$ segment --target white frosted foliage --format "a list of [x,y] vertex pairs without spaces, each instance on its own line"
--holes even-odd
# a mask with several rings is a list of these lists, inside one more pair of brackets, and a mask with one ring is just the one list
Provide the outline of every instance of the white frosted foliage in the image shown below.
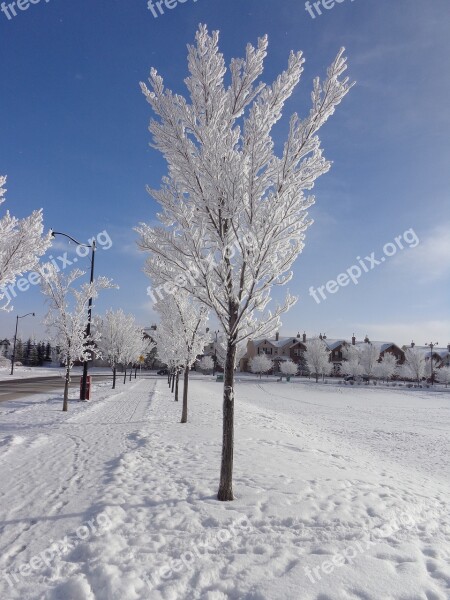
[[[0,219],[0,310],[7,310],[10,301],[6,294],[2,294],[1,288],[15,282],[17,277],[36,267],[39,259],[46,251],[51,244],[51,233],[44,234],[42,210],[36,210],[29,216],[23,219],[19,219],[13,216],[7,211]],[[4,201],[6,177],[0,176],[0,206]]]

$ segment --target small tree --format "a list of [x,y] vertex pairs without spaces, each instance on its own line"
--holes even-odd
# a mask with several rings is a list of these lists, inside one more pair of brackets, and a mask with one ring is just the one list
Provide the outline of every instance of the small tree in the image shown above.
[[280,369],[281,373],[287,376],[294,376],[297,374],[298,370],[298,365],[291,360],[285,360],[287,361],[282,361],[280,364]]
[[380,357],[380,352],[378,347],[369,342],[366,342],[359,351],[359,363],[361,366],[363,376],[364,374],[370,381],[370,378],[374,377],[377,370],[378,361]]
[[45,356],[45,344],[42,342],[40,342],[37,347],[38,357],[38,362],[39,366],[42,366],[44,364]]
[[159,354],[168,365],[172,364],[175,369],[176,377],[180,366],[184,367],[183,405],[181,423],[186,423],[188,416],[188,395],[189,373],[191,367],[202,352],[210,337],[206,330],[206,324],[208,317],[208,310],[184,291],[180,290],[177,294],[171,295],[163,302],[158,302],[155,306],[161,317],[161,322],[155,334]]
[[250,359],[250,368],[251,372],[255,373],[260,375],[260,380],[263,373],[268,373],[273,367],[273,361],[265,354],[259,354]]
[[348,376],[356,378],[361,377],[363,373],[363,370],[359,362],[358,358],[353,357],[342,363],[341,369],[341,373]]
[[439,369],[438,369],[437,373],[436,378],[439,383],[445,384],[446,388],[450,382],[450,367],[446,366]]
[[97,299],[100,290],[114,287],[109,279],[102,277],[98,278],[91,284],[82,284],[79,289],[74,289],[73,284],[86,273],[77,268],[67,275],[58,272],[52,263],[46,263],[40,269],[42,293],[46,296],[50,304],[50,308],[44,321],[58,346],[61,360],[66,368],[64,391],[63,411],[68,411],[68,395],[71,371],[74,361],[85,361],[90,359],[92,353],[97,356],[101,355],[97,345],[99,337],[95,333],[87,337],[86,332],[87,311],[90,298]]
[[407,348],[405,352],[404,372],[406,376],[415,380],[416,380],[419,385],[426,372],[426,363],[425,356],[423,352],[416,348]]
[[319,338],[313,338],[306,343],[305,359],[310,373],[315,375],[317,384],[320,375],[324,376],[330,373],[332,369],[332,365],[329,360],[330,356],[329,350],[325,342]]
[[297,364],[298,373],[301,375],[309,373],[307,363],[305,357],[305,353],[304,351],[300,351],[297,360],[296,364]]
[[214,361],[212,357],[210,356],[206,356],[202,357],[198,364],[199,369],[202,371],[212,371],[214,367]]
[[29,362],[30,366],[39,366],[40,361],[39,360],[39,355],[38,348],[35,343],[31,348],[29,359]]
[[397,362],[396,358],[392,353],[386,352],[383,356],[380,362],[375,366],[374,373],[375,377],[377,377],[386,381],[390,379],[393,376],[397,369]]
[[[15,282],[17,276],[36,267],[39,259],[46,251],[51,244],[51,233],[43,235],[43,219],[42,210],[32,212],[30,216],[23,219],[18,219],[10,215],[9,210],[0,220],[0,309],[7,310],[10,301],[5,291],[1,291],[8,285]],[[6,191],[3,187],[6,181],[6,177],[0,175],[0,206],[4,201],[4,195]]]
[[131,326],[127,333],[126,339],[121,352],[120,361],[124,367],[124,385],[126,382],[127,367],[130,367],[129,379],[131,380],[133,367],[138,361],[140,356],[145,354],[148,348],[154,347],[154,342],[150,341],[144,334],[144,330],[136,324],[134,316],[130,315],[130,324]]
[[139,334],[134,316],[130,314],[125,314],[121,309],[114,311],[111,309],[106,311],[105,317],[95,319],[95,327],[98,332],[100,337],[99,348],[103,357],[108,361],[113,373],[113,380],[112,389],[115,389],[116,381],[117,366],[124,363],[128,364],[127,349],[133,348],[131,352],[134,358],[134,346],[138,337],[144,333]]
[[21,339],[19,338],[16,343],[15,362],[18,363],[22,363],[24,359],[24,345]]

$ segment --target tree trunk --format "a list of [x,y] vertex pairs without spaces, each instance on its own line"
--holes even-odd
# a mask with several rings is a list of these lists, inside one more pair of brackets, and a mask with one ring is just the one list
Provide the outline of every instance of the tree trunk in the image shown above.
[[70,374],[70,364],[69,361],[66,369],[65,382],[64,389],[63,409],[63,413],[68,411],[68,394],[69,390]]
[[319,374],[317,373],[315,373],[316,384],[317,383],[318,383]]
[[136,364],[135,367],[135,371],[134,378],[137,379],[137,370],[138,366]]
[[187,423],[188,409],[188,394],[189,372],[189,366],[185,366],[184,376],[183,399],[182,415],[181,422],[182,423]]
[[168,386],[170,387],[171,376],[171,372],[169,369],[168,371]]
[[125,385],[126,381],[127,369],[125,365],[124,370],[124,378],[123,382]]
[[114,366],[113,369],[113,382],[112,389],[115,389],[116,385],[116,366]]
[[175,379],[176,377],[175,372],[173,372],[172,377],[171,388],[171,392],[174,393]]
[[130,370],[129,376],[129,380],[131,383],[132,376],[132,372],[133,368],[131,365]]
[[179,373],[178,369],[176,373],[175,388],[175,396],[174,400],[178,402],[179,400]]
[[223,436],[221,466],[220,483],[218,493],[218,500],[223,501],[231,501],[234,499],[233,494],[233,480],[234,440],[234,371],[237,346],[232,342],[228,341],[227,346],[227,353],[224,371],[223,415]]

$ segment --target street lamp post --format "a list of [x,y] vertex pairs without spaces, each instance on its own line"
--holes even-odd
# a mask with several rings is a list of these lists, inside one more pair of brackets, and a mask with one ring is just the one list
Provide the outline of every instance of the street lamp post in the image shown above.
[[217,367],[217,346],[218,336],[219,330],[218,330],[214,332],[215,336],[214,353],[214,357],[213,376],[215,376],[215,372]]
[[15,361],[16,345],[17,339],[18,325],[19,319],[29,316],[35,316],[35,315],[34,311],[33,313],[28,313],[24,315],[21,316],[17,315],[16,318],[15,336],[14,337],[13,352],[12,356],[11,373],[9,374],[13,375],[14,373],[14,365]]
[[[91,257],[90,282],[92,285],[94,278],[94,268],[96,245],[95,239],[93,240],[91,245],[81,243],[69,235],[61,232],[52,231],[52,236],[61,235],[69,239],[79,246],[83,246],[92,249]],[[80,392],[80,400],[85,400],[87,393],[88,360],[84,360],[83,367],[82,382]],[[86,338],[90,337],[91,330],[92,308],[93,299],[91,295],[88,302],[88,319],[86,329]],[[92,359],[92,352],[91,357]]]
[[433,360],[433,348],[436,346],[438,346],[438,342],[432,343],[431,341],[430,343],[426,343],[425,345],[430,347],[430,361],[431,381],[432,386],[434,382],[434,381]]

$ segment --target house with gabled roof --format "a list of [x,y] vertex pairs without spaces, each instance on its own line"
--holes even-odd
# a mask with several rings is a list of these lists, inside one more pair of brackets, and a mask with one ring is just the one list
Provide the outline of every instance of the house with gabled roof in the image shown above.
[[375,341],[369,340],[368,336],[365,337],[364,341],[358,342],[354,341],[354,335],[352,341],[352,345],[360,348],[364,347],[364,344],[369,343],[375,347],[379,350],[379,359],[380,361],[387,352],[395,356],[398,364],[403,364],[405,359],[405,354],[404,350],[392,342],[382,341]]
[[261,354],[265,354],[274,361],[274,371],[279,371],[279,364],[283,361],[291,359],[295,363],[300,364],[303,362],[302,358],[306,348],[305,344],[306,336],[304,335],[305,341],[298,332],[297,337],[280,337],[278,331],[274,338],[262,338],[248,341],[246,353],[240,362],[240,371],[249,371],[249,361],[255,356]]
[[[444,366],[450,366],[450,343],[446,348],[444,347],[433,346],[432,353],[430,346],[418,346],[413,342],[411,342],[411,348],[414,348],[420,351],[424,356],[426,361],[429,361],[431,356],[436,363],[437,368],[440,368]],[[406,346],[402,347],[406,350]]]
[[[278,371],[280,362],[284,360],[291,359],[298,364],[302,364],[304,359],[303,355],[306,350],[306,345],[309,339],[304,332],[301,337],[299,332],[296,337],[282,337],[277,333],[274,338],[262,338],[254,340],[250,340],[247,345],[247,352],[240,362],[240,367],[241,371],[249,371],[249,361],[253,356],[264,353],[275,362],[274,371]],[[357,341],[354,333],[350,341],[340,338],[332,339],[321,333],[318,337],[325,343],[330,353],[330,361],[333,365],[335,374],[339,372],[343,362],[346,360],[345,355],[346,350],[351,346],[363,349],[365,344],[369,343],[376,347],[379,351],[379,361],[387,353],[394,355],[398,364],[402,364],[405,359],[405,353],[399,346],[392,342],[384,341],[370,341],[367,335],[363,341]]]
[[334,372],[339,372],[340,367],[345,359],[344,357],[345,349],[349,346],[349,342],[343,339],[330,339],[325,335],[320,334],[319,337],[326,345],[330,353],[330,361],[333,365]]

